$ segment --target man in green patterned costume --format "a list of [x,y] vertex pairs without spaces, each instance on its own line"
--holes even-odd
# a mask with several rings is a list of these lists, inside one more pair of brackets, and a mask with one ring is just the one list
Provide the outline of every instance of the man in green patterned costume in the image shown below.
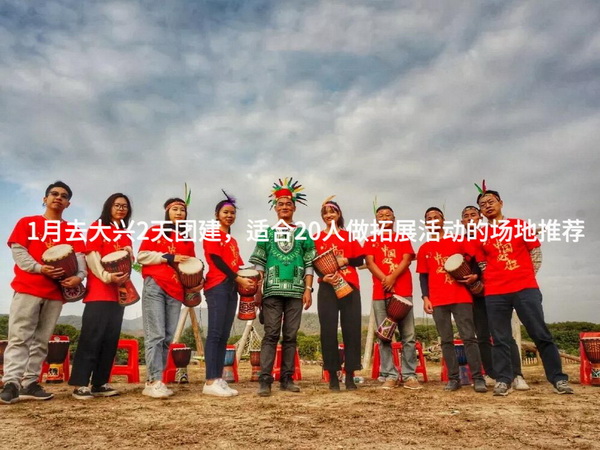
[[282,391],[299,392],[299,388],[292,380],[295,370],[296,339],[301,320],[302,308],[307,309],[312,305],[313,277],[312,261],[316,255],[314,243],[307,231],[293,225],[293,215],[296,209],[296,202],[304,204],[304,195],[298,192],[303,189],[297,182],[293,183],[291,178],[274,184],[271,202],[277,214],[278,222],[274,227],[270,228],[259,238],[255,249],[249,260],[261,274],[262,282],[257,295],[257,304],[261,307],[264,320],[264,335],[261,348],[261,370],[259,378],[260,385],[258,396],[271,396],[271,385],[274,380],[272,374],[276,353],[277,344],[282,333],[282,353],[280,386]]

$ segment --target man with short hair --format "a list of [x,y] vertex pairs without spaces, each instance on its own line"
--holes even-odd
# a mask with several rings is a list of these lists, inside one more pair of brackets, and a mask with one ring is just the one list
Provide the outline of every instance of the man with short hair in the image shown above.
[[573,394],[573,390],[568,383],[568,377],[562,370],[562,365],[558,349],[544,320],[542,297],[535,275],[541,264],[540,242],[535,235],[535,231],[527,228],[525,222],[519,219],[505,218],[502,211],[503,205],[500,195],[497,191],[487,190],[484,185],[476,201],[483,215],[488,219],[488,228],[478,245],[480,255],[477,260],[485,262],[484,280],[485,284],[485,298],[490,328],[494,343],[492,351],[494,370],[497,376],[493,395],[506,396],[512,391],[511,385],[514,375],[511,359],[512,326],[511,321],[513,308],[525,328],[534,341],[542,359],[547,380],[554,386],[554,392],[561,394]]
[[261,306],[264,323],[264,335],[261,347],[261,371],[259,377],[260,386],[258,396],[271,396],[271,385],[274,380],[272,374],[280,333],[282,336],[282,354],[280,374],[280,390],[299,393],[300,389],[292,380],[295,370],[295,358],[297,343],[297,334],[301,322],[302,308],[307,309],[312,305],[312,291],[313,273],[312,262],[316,255],[314,243],[306,229],[297,228],[292,219],[298,202],[304,204],[304,194],[300,193],[302,186],[288,178],[276,184],[271,196],[271,202],[277,214],[278,222],[275,227],[270,227],[258,241],[254,251],[249,260],[261,274],[261,281],[256,297],[257,303]]
[[[394,212],[390,206],[379,206],[375,212],[376,218],[379,228],[378,232],[366,240],[364,247],[366,258],[366,264],[373,277],[373,300],[372,305],[376,321],[378,325],[387,317],[386,304],[386,299],[394,295],[401,297],[412,303],[412,279],[409,267],[415,257],[415,253],[408,237],[394,233],[395,217]],[[398,323],[399,330],[403,347],[401,361],[403,387],[407,389],[421,389],[416,373],[417,360],[415,344],[415,336],[414,313],[412,307],[407,316]],[[397,386],[399,375],[393,363],[391,344],[380,339],[379,345],[380,359],[380,376],[385,379],[381,388],[391,389]]]
[[[60,286],[73,289],[79,286],[87,274],[84,256],[84,242],[81,233],[62,219],[63,211],[69,207],[72,194],[71,187],[60,181],[48,185],[43,200],[45,211],[43,215],[25,217],[19,220],[8,240],[15,263],[15,276],[11,284],[14,292],[9,315],[8,343],[4,356],[4,385],[0,398],[1,403],[12,404],[20,399],[49,400],[53,398],[53,394],[47,392],[37,383],[48,351],[48,343],[60,314],[64,300]],[[43,263],[42,256],[46,250],[58,244],[71,244],[76,254],[78,269],[77,274],[66,278],[64,270]]]
[[[491,336],[488,321],[488,316],[483,292],[477,295],[472,294],[473,300],[473,316],[476,330],[476,334],[482,362],[485,372],[489,379],[495,383],[496,375],[493,368]],[[512,387],[516,390],[529,390],[530,388],[523,377],[520,352],[514,337],[510,344],[510,349],[512,365],[514,376]],[[461,221],[466,230],[476,231],[482,218],[479,209],[475,206],[469,205],[464,208],[461,215]],[[468,249],[472,241],[468,237],[468,232],[465,240],[465,244]],[[472,268],[474,272],[478,271],[477,265],[474,258]]]

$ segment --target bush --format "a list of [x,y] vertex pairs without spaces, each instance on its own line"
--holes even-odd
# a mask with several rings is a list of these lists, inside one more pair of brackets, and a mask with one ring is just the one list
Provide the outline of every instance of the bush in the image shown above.
[[[600,331],[600,324],[596,324],[588,322],[560,322],[547,325],[554,339],[554,341],[561,351],[570,354],[575,355],[579,354],[579,332]],[[521,326],[522,339],[525,340],[533,341],[527,332],[524,326]]]
[[298,349],[299,354],[302,359],[311,360],[316,360],[320,358],[320,335],[315,335],[307,336],[303,334],[298,333],[297,341]]

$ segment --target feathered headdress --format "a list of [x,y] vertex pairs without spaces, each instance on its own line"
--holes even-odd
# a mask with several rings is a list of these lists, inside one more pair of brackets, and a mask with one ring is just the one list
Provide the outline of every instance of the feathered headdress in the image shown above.
[[305,189],[298,181],[293,181],[293,178],[286,178],[284,180],[278,179],[279,185],[276,181],[273,185],[271,194],[269,196],[269,203],[271,203],[271,208],[276,205],[278,199],[284,197],[289,197],[293,202],[302,204],[306,206],[306,194],[299,192]]
[[322,206],[323,209],[325,206],[329,206],[335,209],[335,210],[339,210],[339,208],[336,204],[332,203],[332,201],[336,196],[337,195],[333,195],[328,197],[323,201]]
[[378,203],[377,198],[377,194],[374,198],[373,203],[373,212],[375,216],[377,213]]
[[475,183],[474,184],[478,191],[480,195],[484,195],[486,193],[487,189],[485,181],[485,178],[482,182],[482,187],[481,187]]
[[236,201],[237,201],[235,197],[231,195],[230,195],[225,191],[222,188],[221,190],[227,199],[223,201],[225,202],[224,203],[232,204],[230,205],[237,209]]

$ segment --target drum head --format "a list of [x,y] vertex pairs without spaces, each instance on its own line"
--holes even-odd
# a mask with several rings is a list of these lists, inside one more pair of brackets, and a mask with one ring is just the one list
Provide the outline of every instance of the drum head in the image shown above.
[[464,256],[461,254],[457,253],[449,257],[448,258],[444,264],[444,268],[448,273],[457,269],[463,264],[464,260]]
[[248,278],[257,277],[259,276],[259,272],[257,270],[251,269],[242,269],[237,272],[238,276]]
[[178,267],[180,272],[186,274],[196,274],[202,272],[204,269],[204,265],[201,260],[191,257],[189,259],[180,263]]
[[54,261],[61,260],[72,252],[73,252],[73,247],[68,244],[60,244],[49,248],[43,253],[42,258],[43,261],[53,262]]
[[128,256],[128,252],[124,250],[120,250],[108,254],[101,258],[101,262],[106,263],[116,261],[118,261]]

